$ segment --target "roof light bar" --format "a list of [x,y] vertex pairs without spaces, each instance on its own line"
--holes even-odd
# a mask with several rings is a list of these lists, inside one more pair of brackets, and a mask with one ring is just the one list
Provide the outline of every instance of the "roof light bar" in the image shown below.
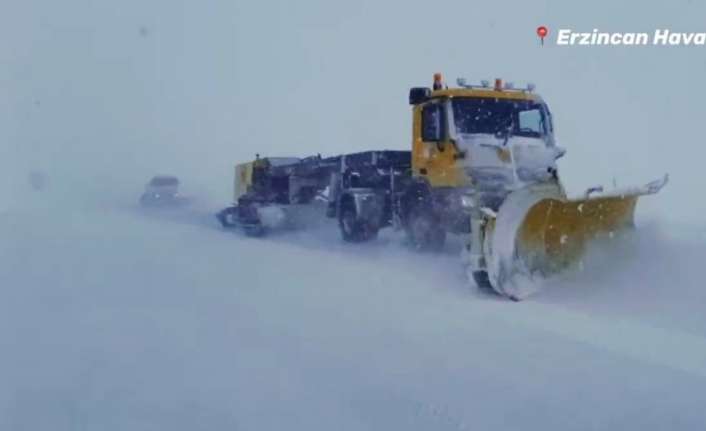
[[[501,78],[496,78],[494,82],[494,90],[498,91],[509,90],[514,90],[528,92],[533,92],[536,87],[534,83],[527,83],[525,87],[516,87],[513,82],[503,82]],[[491,88],[489,80],[481,80],[480,85],[474,84],[470,84],[466,78],[460,77],[456,80],[458,87],[467,89],[480,88],[486,89]]]

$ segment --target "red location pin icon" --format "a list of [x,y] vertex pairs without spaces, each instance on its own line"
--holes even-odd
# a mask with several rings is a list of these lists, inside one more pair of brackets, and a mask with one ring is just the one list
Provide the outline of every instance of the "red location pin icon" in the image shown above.
[[539,26],[536,31],[537,34],[541,41],[542,46],[543,44],[544,39],[548,34],[548,28],[544,26]]

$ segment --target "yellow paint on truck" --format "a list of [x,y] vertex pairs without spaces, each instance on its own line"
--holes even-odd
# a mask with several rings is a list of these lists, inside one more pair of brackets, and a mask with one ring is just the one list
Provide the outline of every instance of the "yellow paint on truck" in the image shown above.
[[610,238],[634,224],[634,214],[638,196],[634,195],[620,196],[592,198],[564,201],[556,199],[544,199],[535,204],[526,214],[518,232],[516,240],[518,255],[530,272],[537,270],[547,273],[555,272],[580,259],[589,241],[599,238]]
[[237,202],[240,197],[247,193],[252,184],[252,180],[253,166],[254,162],[247,162],[235,166],[234,185],[233,189],[234,191],[234,195],[233,202]]
[[[414,176],[425,178],[429,183],[431,187],[465,187],[471,185],[470,180],[458,162],[459,157],[473,157],[469,154],[461,155],[453,141],[448,136],[441,142],[424,142],[422,135],[422,110],[430,104],[439,103],[452,98],[484,98],[523,101],[542,102],[542,98],[538,94],[522,90],[495,90],[491,88],[453,88],[433,91],[429,101],[413,106],[413,113],[412,171]],[[510,162],[509,152],[503,153],[499,151],[498,156],[504,162]]]

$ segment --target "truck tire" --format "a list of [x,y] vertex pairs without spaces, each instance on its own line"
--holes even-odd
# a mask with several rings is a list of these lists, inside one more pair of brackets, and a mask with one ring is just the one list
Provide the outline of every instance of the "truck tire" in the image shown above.
[[339,215],[339,226],[343,240],[347,242],[351,242],[356,243],[368,241],[377,237],[378,229],[370,223],[363,220],[359,219],[355,206],[351,201],[347,200],[342,203]]
[[436,216],[428,209],[423,206],[418,206],[410,211],[407,222],[406,231],[408,239],[414,248],[421,251],[439,251],[443,249],[445,243],[446,233]]
[[233,220],[236,215],[237,211],[237,207],[228,207],[217,213],[216,217],[224,229],[229,229],[235,227]]
[[244,234],[249,237],[260,237],[266,234],[266,228],[259,223],[255,224],[240,225],[236,222],[238,211],[238,206],[233,206],[224,209],[215,215],[216,217],[224,229],[233,229],[239,226],[241,227]]
[[[483,291],[486,291],[495,295],[500,295],[494,289],[491,284],[489,278],[487,271],[474,271],[472,272],[468,271],[469,279],[472,278],[477,288]],[[521,300],[519,297],[512,295],[508,295],[507,298],[514,302],[518,302]]]
[[478,288],[484,290],[493,290],[489,280],[488,273],[485,271],[473,271],[472,276],[473,280]]

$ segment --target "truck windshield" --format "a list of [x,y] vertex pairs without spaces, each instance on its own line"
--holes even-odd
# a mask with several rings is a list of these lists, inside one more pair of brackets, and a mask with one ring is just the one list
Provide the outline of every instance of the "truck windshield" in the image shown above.
[[541,104],[529,101],[487,98],[454,98],[452,102],[453,115],[457,134],[503,134],[508,133],[512,135],[541,138],[547,134],[547,123],[544,110]]

